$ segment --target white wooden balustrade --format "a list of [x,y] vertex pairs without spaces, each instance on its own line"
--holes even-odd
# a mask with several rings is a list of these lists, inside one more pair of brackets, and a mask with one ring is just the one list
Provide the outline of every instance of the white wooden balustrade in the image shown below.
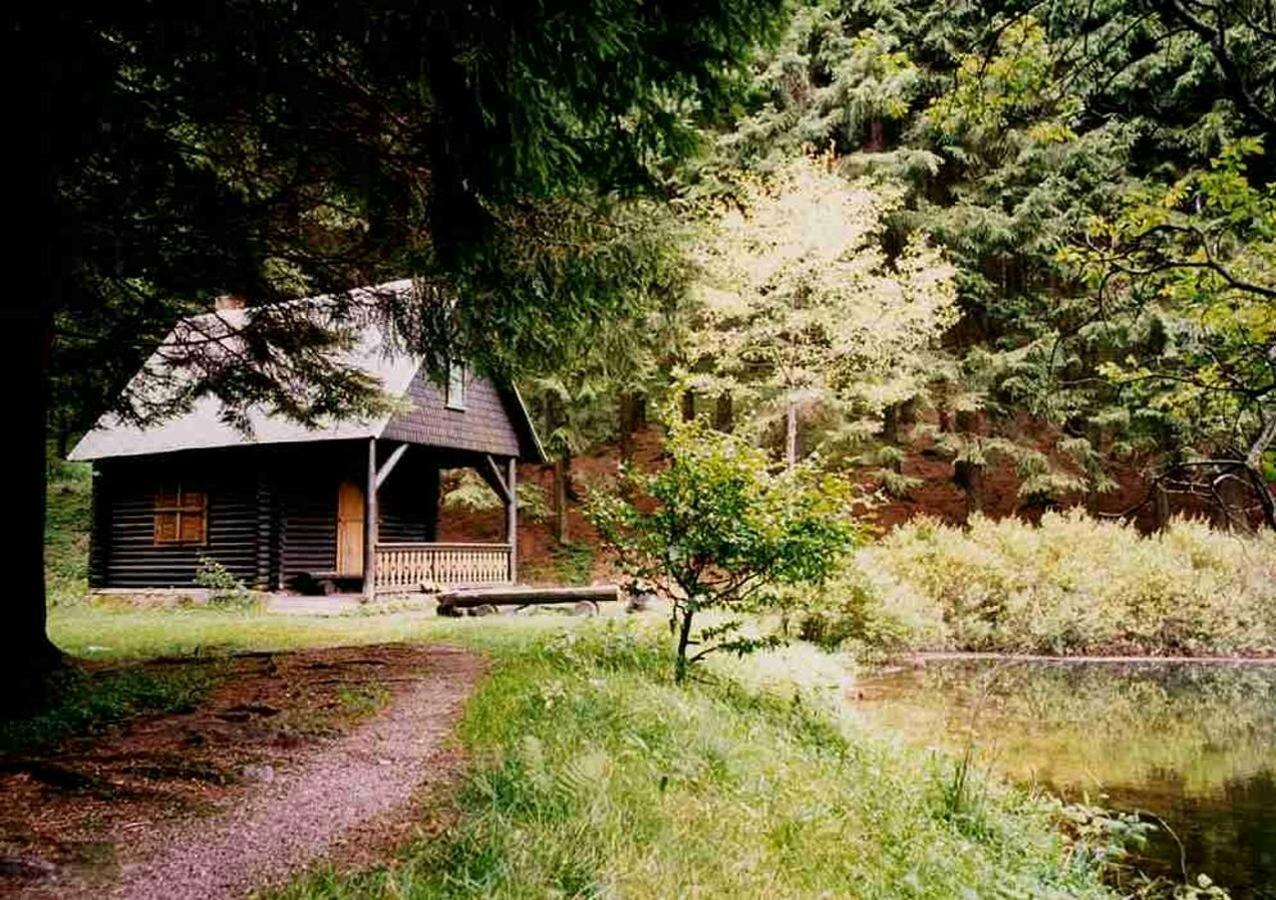
[[374,586],[377,593],[399,593],[446,587],[508,583],[510,579],[510,545],[485,543],[377,543]]

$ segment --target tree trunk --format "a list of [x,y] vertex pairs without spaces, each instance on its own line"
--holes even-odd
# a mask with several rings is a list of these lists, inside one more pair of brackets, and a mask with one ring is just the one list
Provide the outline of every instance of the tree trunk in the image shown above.
[[[20,73],[24,84],[13,119],[24,122],[23,134],[11,142],[10,151],[17,154],[13,171],[22,173],[10,186],[11,218],[22,225],[11,235],[12,283],[0,310],[8,345],[0,369],[0,380],[5,386],[9,422],[7,448],[11,471],[6,500],[11,535],[6,549],[5,620],[0,632],[0,675],[5,681],[0,696],[0,717],[40,704],[49,673],[60,666],[61,654],[48,638],[44,570],[44,530],[47,471],[49,353],[52,336],[52,312],[61,295],[66,262],[55,202],[55,158],[62,152],[58,132],[68,127],[58,99],[60,69],[52,63],[24,70],[21,60],[32,58],[10,47],[11,76]],[[40,54],[57,46],[56,17],[36,13],[20,37],[28,54]]]
[[625,464],[632,463],[634,448],[633,436],[636,429],[636,398],[634,394],[624,391],[619,398],[619,420],[618,424],[619,434],[619,451],[620,461]]
[[683,391],[681,398],[681,415],[684,422],[694,421],[696,409],[695,405],[696,397],[694,390],[688,388]]
[[868,142],[865,148],[866,152],[879,152],[883,151],[885,147],[884,126],[883,120],[879,117],[875,116],[869,120],[869,137]]
[[566,544],[569,540],[568,505],[568,483],[570,478],[571,456],[569,452],[563,451],[554,459],[555,519],[555,530],[556,538],[559,544]]
[[899,407],[893,404],[886,407],[883,412],[882,439],[888,443],[895,444],[899,442]]
[[790,471],[796,466],[798,458],[798,432],[797,405],[795,401],[789,400],[787,405],[786,414],[786,466]]
[[[45,677],[60,665],[61,654],[48,638],[44,570],[44,528],[47,479],[46,412],[50,320],[46,309],[11,305],[3,310],[5,332],[12,344],[3,356],[0,378],[11,388],[8,397],[10,429],[7,443],[12,472],[7,495],[9,519],[13,526],[6,555],[6,595],[4,628],[0,628],[0,676],[4,678],[5,689],[0,692],[0,716],[40,705]],[[15,295],[42,296],[17,288]]]
[[983,466],[964,460],[959,460],[954,465],[954,481],[962,488],[965,495],[966,515],[968,519],[983,510],[982,490]]
[[1164,532],[1168,526],[1171,514],[1169,494],[1162,484],[1158,481],[1154,487],[1155,528],[1159,532]]
[[728,433],[732,431],[734,423],[733,399],[730,393],[724,392],[718,395],[715,405],[714,418],[714,428],[720,432]]
[[693,611],[689,608],[684,608],[681,612],[675,662],[675,682],[680,684],[684,681],[688,668],[688,650],[690,643],[691,630],[693,618]]

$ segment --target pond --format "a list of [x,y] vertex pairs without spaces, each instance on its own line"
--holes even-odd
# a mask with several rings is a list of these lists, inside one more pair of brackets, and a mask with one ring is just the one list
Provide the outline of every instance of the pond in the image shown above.
[[1040,785],[1070,800],[1083,800],[1115,810],[1140,811],[1160,817],[1173,833],[1160,829],[1152,837],[1138,864],[1146,872],[1174,877],[1204,873],[1230,890],[1234,898],[1276,899],[1276,667],[1180,663],[1071,663],[944,659],[858,678],[853,695],[855,708],[871,727],[895,729],[910,743],[961,752],[974,735],[977,768],[992,769],[1019,783]]

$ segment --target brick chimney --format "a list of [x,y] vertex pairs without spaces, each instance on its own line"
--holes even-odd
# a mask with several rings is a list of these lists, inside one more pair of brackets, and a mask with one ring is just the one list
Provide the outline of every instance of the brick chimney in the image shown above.
[[219,312],[238,310],[243,310],[246,306],[246,300],[242,295],[236,294],[224,294],[216,297],[214,303],[214,309]]

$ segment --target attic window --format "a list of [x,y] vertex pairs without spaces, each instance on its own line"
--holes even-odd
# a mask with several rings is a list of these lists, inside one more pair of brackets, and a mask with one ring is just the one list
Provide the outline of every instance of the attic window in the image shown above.
[[465,363],[452,363],[449,367],[446,391],[446,405],[448,409],[461,410],[466,409],[466,395],[465,397],[467,375]]
[[202,545],[207,542],[207,496],[203,491],[186,490],[179,485],[172,489],[161,489],[156,493],[154,503],[154,540],[155,544]]

